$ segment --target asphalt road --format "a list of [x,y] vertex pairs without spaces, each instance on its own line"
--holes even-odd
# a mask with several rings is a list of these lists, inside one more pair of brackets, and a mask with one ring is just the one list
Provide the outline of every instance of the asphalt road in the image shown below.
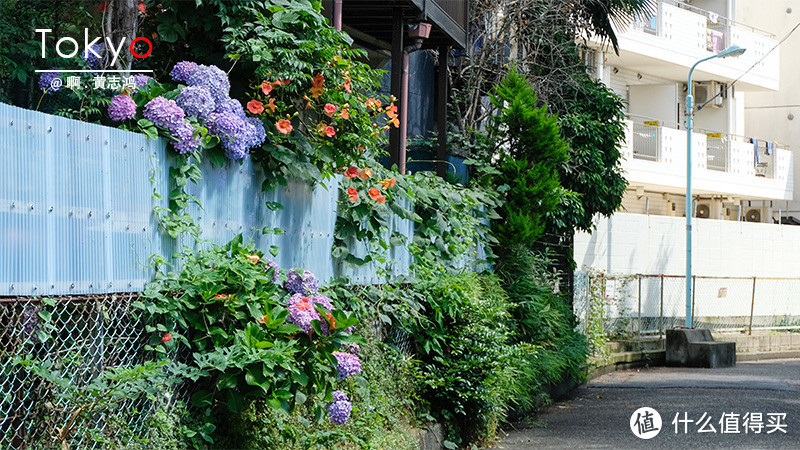
[[[569,399],[546,406],[535,419],[535,426],[516,424],[501,434],[501,440],[493,449],[585,448],[629,449],[642,448],[693,448],[800,449],[800,360],[774,360],[758,362],[740,362],[736,367],[723,369],[654,368],[616,372],[599,377],[574,391]],[[631,418],[640,407],[654,408],[662,418],[662,426],[655,436],[647,440],[638,438],[631,429]],[[639,419],[646,432],[648,423]],[[782,418],[771,414],[786,414]],[[680,422],[674,423],[677,414]]]

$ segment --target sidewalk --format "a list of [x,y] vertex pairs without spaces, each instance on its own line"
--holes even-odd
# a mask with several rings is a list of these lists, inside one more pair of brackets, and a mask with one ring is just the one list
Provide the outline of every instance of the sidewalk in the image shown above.
[[[501,435],[501,440],[493,449],[578,448],[800,448],[800,359],[738,363],[736,367],[725,369],[656,368],[621,371],[600,376],[574,391],[570,399],[546,407],[534,419],[538,426],[520,424]],[[659,434],[648,440],[639,439],[629,427],[633,414],[639,407],[651,407],[660,413],[663,422]],[[787,433],[767,427],[769,420],[776,421],[770,413],[787,414],[780,422]],[[756,433],[757,420],[744,425],[745,414],[762,413],[762,428]],[[688,422],[673,424],[676,414]],[[701,426],[707,417],[706,432],[700,432]],[[739,433],[734,432],[734,421]]]

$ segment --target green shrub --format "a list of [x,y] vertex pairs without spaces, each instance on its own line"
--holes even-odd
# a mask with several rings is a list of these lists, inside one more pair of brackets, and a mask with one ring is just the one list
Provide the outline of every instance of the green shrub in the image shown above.
[[536,373],[537,383],[532,383],[527,402],[521,402],[523,407],[521,412],[525,412],[535,405],[541,395],[541,387],[545,384],[556,384],[568,376],[580,380],[585,378],[585,366],[588,350],[586,338],[576,330],[577,322],[571,306],[563,295],[554,293],[553,289],[558,283],[558,274],[550,271],[551,263],[547,255],[536,254],[524,247],[516,247],[498,264],[497,271],[504,282],[504,286],[512,302],[517,306],[514,310],[515,338],[517,342],[531,344],[536,350],[530,358],[526,358],[526,373]]
[[371,336],[361,348],[362,374],[354,378],[346,387],[354,407],[350,419],[345,425],[315,424],[308,408],[300,407],[289,413],[273,410],[259,401],[253,402],[241,415],[219,417],[218,421],[224,431],[218,434],[217,445],[222,448],[239,448],[256,449],[279,448],[283,449],[378,448],[409,450],[418,448],[417,425],[414,417],[412,399],[415,390],[410,361]]
[[417,320],[406,323],[421,361],[417,375],[421,397],[429,408],[428,418],[444,421],[449,430],[449,439],[459,444],[484,443],[494,435],[499,423],[519,393],[515,377],[519,375],[518,357],[527,349],[510,345],[512,334],[510,309],[511,304],[495,276],[467,273],[455,276],[437,275],[414,286],[414,291],[423,294],[425,313]]
[[[344,383],[337,380],[337,362],[333,354],[347,344],[364,341],[347,328],[357,324],[355,315],[335,306],[328,309],[322,305],[328,299],[317,296],[316,282],[308,281],[280,284],[288,279],[283,275],[276,279],[274,265],[264,263],[262,254],[251,245],[244,245],[240,234],[224,247],[212,246],[207,250],[185,253],[181,271],[157,275],[154,282],[147,286],[143,300],[133,304],[142,310],[147,321],[146,330],[152,338],[148,348],[163,358],[172,361],[177,373],[192,389],[191,403],[210,425],[215,425],[214,413],[224,416],[245,411],[255,400],[262,407],[289,412],[300,406],[311,412],[314,422],[320,425],[327,420],[326,404],[332,401],[332,392]],[[293,296],[287,289],[308,291]],[[290,298],[300,300],[297,304],[288,304]],[[203,436],[211,443],[211,436]],[[203,426],[213,431],[215,427]]]

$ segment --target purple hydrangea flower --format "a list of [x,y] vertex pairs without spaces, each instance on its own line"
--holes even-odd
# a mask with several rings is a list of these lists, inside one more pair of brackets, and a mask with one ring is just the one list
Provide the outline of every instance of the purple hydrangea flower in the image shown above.
[[295,294],[302,294],[307,295],[316,293],[318,290],[318,284],[315,276],[310,272],[304,269],[303,276],[299,275],[293,268],[287,274],[288,281],[284,285],[285,290]]
[[203,86],[207,87],[215,101],[220,101],[229,97],[230,87],[230,83],[225,72],[215,66],[198,65],[191,73],[187,81],[188,86]]
[[231,114],[243,119],[247,118],[246,114],[242,105],[238,100],[229,98],[224,98],[216,101],[216,106],[214,112],[220,114]]
[[112,98],[108,110],[109,117],[114,121],[121,121],[133,118],[136,115],[137,105],[129,95],[120,94]]
[[[60,90],[60,86],[54,88],[52,85],[53,80],[60,77],[61,73],[59,72],[44,72],[40,77],[38,84],[39,88],[47,93],[56,91]],[[57,68],[51,68],[52,71]]]
[[141,74],[134,74],[133,77],[134,82],[137,87],[142,87],[146,86],[149,81],[152,80],[156,80],[152,77],[147,75]]
[[348,376],[354,375],[361,372],[361,366],[360,359],[355,355],[350,353],[334,351],[333,354],[337,361],[337,377],[339,380],[343,380]]
[[[87,49],[81,54],[81,57],[87,64],[91,69],[100,69],[101,65],[102,58],[104,57],[103,51],[104,45],[100,43],[90,46],[90,48],[95,51],[93,52]],[[95,53],[100,54],[99,58]]]
[[176,103],[185,111],[188,116],[194,116],[206,120],[210,114],[215,110],[215,102],[207,88],[202,86],[190,86],[182,89],[175,99]]
[[38,314],[41,308],[37,303],[36,305],[26,305],[23,310],[22,327],[22,335],[23,339],[30,337],[34,343],[38,343],[40,339],[35,335],[40,331],[39,322],[39,318]]
[[247,156],[249,148],[248,144],[253,140],[249,136],[248,124],[241,118],[229,113],[215,113],[211,115],[209,123],[209,131],[219,136],[227,157],[231,159],[241,159]]
[[202,145],[198,136],[193,136],[194,131],[194,127],[183,119],[174,128],[170,130],[172,134],[179,141],[173,141],[173,146],[178,153],[183,154],[196,150]]
[[327,407],[329,414],[330,419],[334,424],[341,425],[346,423],[349,418],[350,414],[352,410],[352,405],[349,401],[345,400],[338,400],[340,401],[335,401],[329,404]]
[[249,146],[250,148],[259,146],[264,143],[266,136],[266,132],[262,120],[258,118],[254,117],[250,117],[245,120],[249,123],[248,124],[251,132],[249,134],[250,139]]
[[277,284],[278,277],[279,273],[279,269],[278,264],[271,260],[267,260],[267,264],[265,266],[265,270],[268,271],[272,268],[274,268],[274,272],[272,278],[272,283]]
[[359,355],[360,353],[360,346],[356,343],[352,343],[350,344],[344,345],[342,348],[343,351],[354,355]]
[[287,307],[289,314],[287,321],[301,327],[305,333],[310,335],[313,331],[312,321],[317,319],[320,323],[320,328],[323,334],[327,336],[329,329],[328,321],[322,318],[316,308],[315,304],[318,304],[330,310],[334,309],[329,299],[324,296],[304,296],[301,294],[295,294],[287,301]]
[[191,75],[194,70],[198,65],[196,63],[189,61],[182,61],[175,64],[170,74],[173,80],[177,81],[181,81],[188,82]]
[[166,99],[165,97],[156,97],[145,105],[143,116],[157,125],[165,128],[172,129],[177,126],[183,121],[185,114],[183,110],[179,107],[175,101]]
[[332,392],[333,402],[342,401],[349,401],[349,397],[348,396],[344,391],[338,390]]

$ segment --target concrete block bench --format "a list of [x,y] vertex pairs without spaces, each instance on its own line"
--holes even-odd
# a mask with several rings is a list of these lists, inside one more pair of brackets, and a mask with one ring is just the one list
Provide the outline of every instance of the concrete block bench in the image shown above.
[[736,342],[716,342],[713,338],[709,329],[674,329],[666,331],[666,365],[674,366],[716,368],[731,367],[735,366],[736,360]]

